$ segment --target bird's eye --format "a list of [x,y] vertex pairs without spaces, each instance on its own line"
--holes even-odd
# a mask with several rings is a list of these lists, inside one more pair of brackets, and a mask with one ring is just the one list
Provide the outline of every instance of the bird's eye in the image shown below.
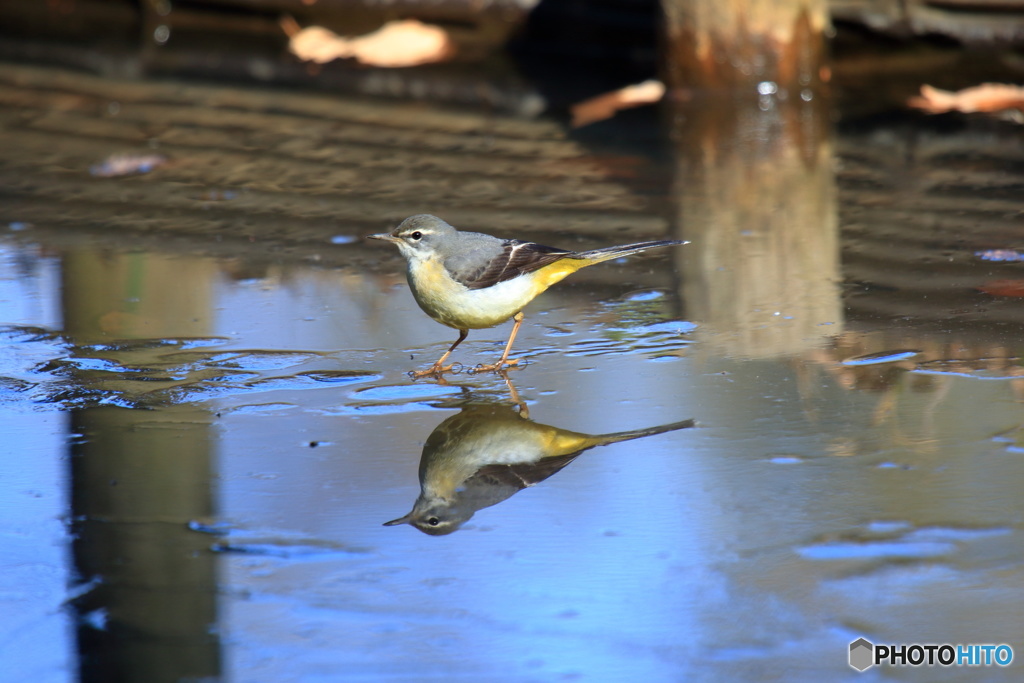
[[416,232],[411,233],[410,237],[414,240],[420,240],[422,237],[422,233],[418,231],[414,231]]
[[429,525],[432,526],[438,526],[440,522],[440,520],[436,517],[431,517],[426,520]]

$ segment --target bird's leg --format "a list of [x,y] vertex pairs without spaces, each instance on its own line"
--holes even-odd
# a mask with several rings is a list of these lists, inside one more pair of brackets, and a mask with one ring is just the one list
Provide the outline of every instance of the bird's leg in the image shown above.
[[428,369],[421,371],[414,371],[409,374],[414,378],[419,378],[429,376],[440,376],[445,372],[451,372],[455,364],[443,368],[443,363],[460,343],[465,340],[468,335],[468,329],[460,329],[458,338],[441,357],[441,358],[437,361]]
[[512,366],[518,364],[518,359],[507,360],[517,334],[525,315],[520,311],[513,316],[514,324],[508,341],[501,357],[496,364],[500,370],[504,365]]
[[510,396],[512,403],[518,407],[520,418],[529,419],[529,408],[526,402],[519,395],[507,372],[503,368],[496,371],[504,380],[510,392]]
[[508,360],[508,356],[511,350],[515,338],[524,318],[524,314],[520,311],[513,316],[514,324],[508,341],[501,357],[497,362],[491,365],[479,365],[474,368],[474,372],[496,371],[500,371],[506,366],[514,366],[518,364],[518,359]]

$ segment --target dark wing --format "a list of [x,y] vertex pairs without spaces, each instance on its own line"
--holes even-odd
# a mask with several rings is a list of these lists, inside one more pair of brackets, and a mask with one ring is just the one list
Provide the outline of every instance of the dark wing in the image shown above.
[[501,246],[501,251],[475,267],[457,267],[472,259],[455,259],[446,261],[445,265],[454,279],[470,289],[482,289],[536,270],[576,253],[531,242],[523,242],[516,240],[505,240]]
[[459,507],[475,511],[498,504],[523,489],[534,485],[557,473],[580,455],[583,451],[560,456],[547,457],[536,463],[525,463],[506,465],[485,465],[465,481],[460,487],[457,497]]

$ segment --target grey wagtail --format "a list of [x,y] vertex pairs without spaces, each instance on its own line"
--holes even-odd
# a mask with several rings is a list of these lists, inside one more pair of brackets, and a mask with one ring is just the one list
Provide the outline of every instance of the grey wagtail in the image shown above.
[[465,404],[459,413],[446,419],[433,431],[424,444],[419,467],[420,493],[410,513],[384,524],[390,526],[407,523],[430,535],[445,535],[455,531],[479,510],[500,503],[524,488],[537,484],[558,472],[586,450],[595,447],[696,426],[692,419],[649,428],[599,435],[588,435],[534,422],[507,404]]
[[369,235],[367,238],[394,242],[407,261],[407,278],[414,297],[421,308],[434,320],[459,331],[458,338],[435,364],[426,370],[412,373],[415,378],[452,371],[453,366],[444,367],[444,362],[458,345],[467,337],[469,330],[493,327],[512,318],[514,324],[501,358],[495,364],[476,366],[475,371],[492,371],[517,364],[517,359],[507,359],[523,318],[522,309],[538,295],[570,274],[588,266],[658,247],[687,244],[677,240],[650,241],[578,252],[510,239],[503,239],[480,233],[460,231],[435,216],[421,214],[409,217],[390,233]]

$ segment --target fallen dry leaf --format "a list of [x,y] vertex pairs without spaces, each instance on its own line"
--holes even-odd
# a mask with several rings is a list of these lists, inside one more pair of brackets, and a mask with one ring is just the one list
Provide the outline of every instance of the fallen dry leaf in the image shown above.
[[660,101],[665,93],[665,87],[663,83],[657,80],[649,80],[638,84],[631,85],[615,91],[603,94],[576,104],[571,107],[572,121],[572,127],[577,128],[610,118],[619,110],[631,108]]
[[1004,84],[988,83],[955,92],[942,90],[926,85],[921,86],[921,95],[908,99],[908,105],[932,113],[941,113],[955,110],[966,113],[979,112],[994,112],[1012,109],[1024,109],[1024,87]]
[[322,64],[341,58],[353,58],[365,65],[390,68],[414,66],[446,60],[455,52],[454,42],[442,28],[413,20],[390,21],[375,32],[352,38],[342,37],[323,27],[311,26],[290,35],[289,50],[301,59]]
[[993,296],[1010,297],[1024,297],[1024,280],[1018,279],[1003,279],[988,282],[981,285],[977,289],[985,293]]

